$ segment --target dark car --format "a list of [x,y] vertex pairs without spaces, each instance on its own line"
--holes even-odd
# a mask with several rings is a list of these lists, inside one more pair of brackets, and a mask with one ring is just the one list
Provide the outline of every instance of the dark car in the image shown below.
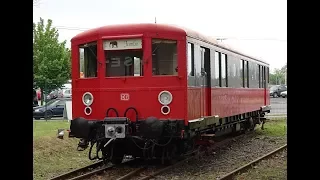
[[51,100],[48,102],[43,106],[34,107],[33,110],[33,117],[38,120],[39,119],[41,118],[50,119],[53,117],[63,117],[64,110],[66,101],[71,101],[71,98],[59,98]]
[[285,85],[274,85],[276,86],[272,86],[270,89],[270,96],[275,97],[273,98],[280,97],[281,92],[286,91],[287,91],[287,86]]

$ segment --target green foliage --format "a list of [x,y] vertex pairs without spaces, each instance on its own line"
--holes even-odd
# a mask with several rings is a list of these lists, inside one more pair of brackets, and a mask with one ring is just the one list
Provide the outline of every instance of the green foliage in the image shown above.
[[46,26],[44,21],[41,17],[39,23],[33,23],[33,62],[34,80],[36,83],[35,87],[40,87],[45,93],[49,93],[53,90],[60,87],[70,79],[71,69],[71,59],[70,50],[65,47],[66,41],[60,42],[58,40],[59,35],[58,30],[52,27],[52,20],[48,20]]
[[275,69],[274,73],[270,73],[270,84],[275,84],[273,85],[280,84],[285,84],[286,82],[286,76],[287,68],[287,64],[286,64],[280,69]]

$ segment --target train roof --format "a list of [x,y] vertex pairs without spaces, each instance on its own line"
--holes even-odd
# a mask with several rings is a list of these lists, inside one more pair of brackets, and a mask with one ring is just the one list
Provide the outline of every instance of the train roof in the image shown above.
[[78,34],[71,39],[71,41],[88,37],[93,36],[112,34],[126,35],[127,34],[141,34],[141,32],[148,32],[152,33],[161,32],[170,32],[171,34],[182,35],[197,39],[207,43],[212,44],[216,46],[233,52],[238,54],[255,60],[269,65],[270,64],[262,60],[246,54],[224,43],[220,42],[216,39],[197,32],[191,29],[184,27],[176,25],[163,24],[147,23],[143,23],[139,24],[125,24],[109,25],[91,29]]

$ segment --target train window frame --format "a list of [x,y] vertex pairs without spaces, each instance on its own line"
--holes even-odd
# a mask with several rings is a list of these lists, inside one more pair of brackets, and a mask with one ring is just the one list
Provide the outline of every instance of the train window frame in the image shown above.
[[240,71],[239,69],[240,73],[240,82],[241,84],[240,83],[241,88],[245,88],[245,84],[244,73],[244,60],[242,59],[240,59]]
[[[78,46],[78,57],[79,79],[97,78],[98,76],[98,62],[99,64],[98,57],[98,43],[97,41],[93,41],[91,42],[80,44]],[[81,53],[82,55],[81,49],[83,49],[83,58],[82,56]],[[93,67],[93,70],[89,70],[91,66],[92,67]],[[93,49],[92,50],[92,46],[94,46],[95,49]],[[90,60],[86,59],[88,56]],[[83,59],[83,63],[80,61],[82,61],[82,57]],[[92,66],[87,65],[89,64],[93,65]],[[90,56],[90,54],[93,56]],[[94,56],[94,60],[93,58]]]
[[[187,51],[188,65],[187,63],[188,67],[188,76],[190,76],[194,77],[195,75],[195,61],[194,57],[195,59],[194,55],[195,57],[194,52],[194,43],[190,42],[188,42],[187,45]],[[190,50],[189,48],[190,46]]]
[[260,65],[259,73],[260,77],[259,75],[259,79],[261,86],[260,84],[260,88],[263,88],[263,67],[264,66]]
[[269,67],[267,67],[267,81],[268,85],[270,82],[270,78]]
[[267,67],[263,66],[263,88],[266,88],[266,68]]
[[[220,82],[219,80],[220,87],[228,87],[228,75],[227,66],[228,68],[227,63],[227,55],[228,54],[219,52],[219,62],[220,78]],[[225,77],[225,81],[223,83],[223,74]],[[222,68],[222,64],[223,66],[222,62],[224,62],[224,68]],[[224,60],[222,59],[223,55],[225,56]],[[224,74],[222,71],[222,69],[224,69]]]
[[247,60],[241,59],[243,63],[242,62],[243,70],[243,74],[242,72],[243,80],[243,88],[249,88],[249,61]]
[[221,87],[221,83],[220,68],[221,70],[220,65],[220,52],[218,51],[214,51],[214,77],[216,82],[214,86],[217,87]]
[[258,82],[259,86],[257,87],[262,88],[261,81],[262,74],[261,73],[261,67],[263,67],[259,64],[257,64],[258,68]]
[[[104,50],[105,61],[104,65],[105,67],[105,71],[104,76],[107,78],[128,77],[143,77],[144,75],[143,54],[143,49],[122,49],[120,50]],[[118,72],[124,72],[124,74],[118,75],[110,74],[111,70],[112,64],[114,64],[114,68],[121,68],[121,69],[121,71],[115,71]],[[137,64],[139,71],[140,72],[136,72],[136,64]],[[121,67],[122,64],[127,67],[122,68]],[[112,60],[117,63],[112,63],[111,60]],[[110,66],[108,66],[109,64],[110,62]],[[140,63],[135,63],[138,62]]]
[[[159,38],[151,38],[151,44],[152,56],[151,60],[152,66],[152,75],[153,77],[160,76],[177,76],[179,75],[178,66],[178,61],[179,57],[178,52],[178,40],[173,39]],[[170,61],[171,69],[166,67],[167,68],[162,68],[164,67],[163,65],[161,69],[159,66],[159,60],[160,62],[163,61],[168,62],[167,60],[163,60],[161,57],[162,60],[157,59],[160,57],[156,57],[159,50],[161,50],[159,44],[164,45],[162,48],[166,47],[166,49],[169,45],[167,44],[173,44],[173,48],[171,50],[173,51],[170,55],[172,59]],[[153,46],[159,41],[161,42],[157,45]],[[167,73],[163,73],[164,69],[168,72]],[[160,53],[158,54],[162,55],[165,53]],[[169,50],[165,50],[166,54],[168,51]]]

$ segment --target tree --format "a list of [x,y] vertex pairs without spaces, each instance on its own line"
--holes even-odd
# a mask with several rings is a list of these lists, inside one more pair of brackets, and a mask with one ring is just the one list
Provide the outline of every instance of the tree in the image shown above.
[[270,73],[270,84],[285,84],[286,82],[286,77],[287,73],[286,75],[287,69],[287,63],[280,69],[276,69],[275,68],[274,73]]
[[[71,61],[70,50],[65,47],[66,41],[60,42],[58,40],[59,35],[58,30],[52,27],[52,20],[48,20],[45,26],[44,21],[41,17],[40,20],[37,24],[33,23],[33,66],[35,87],[41,88],[41,93],[46,94],[50,93],[53,89],[59,88],[70,79]],[[41,104],[43,104],[43,97],[41,100]]]

